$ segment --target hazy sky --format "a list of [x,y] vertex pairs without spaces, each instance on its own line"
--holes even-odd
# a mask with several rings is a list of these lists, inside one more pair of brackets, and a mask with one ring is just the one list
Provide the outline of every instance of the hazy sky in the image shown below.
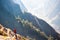
[[48,23],[56,30],[58,31],[56,32],[60,32],[59,29],[60,31],[60,20],[59,22],[60,18],[59,19],[60,15],[60,0],[16,0],[14,1],[19,4],[20,5],[21,5],[20,1],[21,1],[28,10],[28,12],[29,12],[34,15],[38,17],[39,18],[43,19],[44,20]]

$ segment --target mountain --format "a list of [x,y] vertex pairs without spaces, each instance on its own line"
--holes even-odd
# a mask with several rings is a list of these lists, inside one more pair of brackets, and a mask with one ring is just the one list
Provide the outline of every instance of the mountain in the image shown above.
[[[54,38],[54,40],[57,39],[59,40],[58,33],[47,23],[45,21],[36,17],[35,16],[27,12],[24,12],[24,13],[21,11],[21,7],[20,6],[12,1],[12,0],[0,0],[0,24],[2,24],[3,26],[9,28],[13,30],[14,28],[16,28],[17,32],[19,34],[23,35],[23,36],[30,38],[31,40],[36,39],[36,40],[47,40],[48,39],[41,35],[40,33],[42,32],[42,33],[46,34],[49,37],[51,35]],[[34,26],[34,28],[31,28],[31,26],[30,23],[32,23],[32,26]],[[18,18],[18,15],[20,19],[17,20],[16,18]],[[39,30],[37,33],[37,30]],[[20,19],[22,19],[20,20]],[[20,21],[18,22],[18,21]],[[36,28],[34,29],[34,28]],[[36,29],[38,29],[36,30]],[[42,30],[40,31],[40,30]],[[27,22],[27,23],[26,23]]]

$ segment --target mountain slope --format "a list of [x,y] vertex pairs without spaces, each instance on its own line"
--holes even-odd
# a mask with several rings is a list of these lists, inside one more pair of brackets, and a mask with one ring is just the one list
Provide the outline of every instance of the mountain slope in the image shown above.
[[[21,11],[20,6],[18,4],[15,4],[12,0],[0,0],[0,24],[4,25],[5,27],[7,27],[7,28],[11,28],[12,30],[15,28],[16,28],[17,32],[18,33],[26,37],[31,38],[33,40],[33,39],[36,39],[36,40],[48,40],[45,37],[41,36],[41,34],[39,33],[41,31],[37,32],[36,30],[31,28],[31,26],[30,25],[28,25],[31,22],[33,26],[34,26],[46,34],[48,36],[50,35],[53,36],[55,40],[57,38],[58,39],[58,34],[55,31],[49,24],[44,21],[40,19],[39,19],[38,18],[30,14],[30,13],[25,12],[24,13]],[[18,22],[20,19],[17,20],[16,18],[18,18],[19,15],[19,18],[21,18],[25,22],[28,21],[28,24],[25,24],[21,22]],[[38,24],[36,20],[38,20],[39,23],[39,25]],[[17,17],[15,18],[15,17]],[[36,18],[36,19],[35,19]],[[40,25],[40,26],[39,26]]]

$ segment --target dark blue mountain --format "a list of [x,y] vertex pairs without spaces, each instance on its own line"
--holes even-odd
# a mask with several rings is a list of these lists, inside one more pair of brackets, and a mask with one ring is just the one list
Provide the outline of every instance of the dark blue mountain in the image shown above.
[[[27,12],[24,12],[24,14],[21,10],[20,6],[12,1],[13,0],[0,0],[0,24],[2,24],[4,26],[13,30],[15,27],[17,31],[17,33],[18,33],[26,37],[27,36],[31,37],[32,39],[35,38],[37,40],[47,40],[45,37],[41,36],[41,34],[37,32],[28,25],[26,26],[22,26],[24,25],[20,22],[19,24],[15,17],[17,17],[19,15],[20,18],[26,20],[30,21],[28,22],[32,22],[32,23],[35,27],[40,29],[42,31],[48,36],[50,35],[54,37],[54,39],[58,39],[59,40],[58,33],[56,33],[54,29],[47,23],[41,19],[38,18]],[[38,24],[36,20],[38,20],[39,24],[38,26]],[[36,18],[36,19],[35,20],[35,18]],[[39,27],[39,25],[40,25],[40,26]]]

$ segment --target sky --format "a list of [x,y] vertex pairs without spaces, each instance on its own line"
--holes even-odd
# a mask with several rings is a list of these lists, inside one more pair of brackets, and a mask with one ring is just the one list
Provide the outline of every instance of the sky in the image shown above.
[[37,16],[39,18],[44,20],[49,24],[59,33],[60,31],[60,20],[59,22],[60,18],[59,19],[60,15],[60,0],[15,0],[16,3],[20,5],[22,4],[19,2],[22,2],[27,9],[28,11],[29,12],[33,15]]

